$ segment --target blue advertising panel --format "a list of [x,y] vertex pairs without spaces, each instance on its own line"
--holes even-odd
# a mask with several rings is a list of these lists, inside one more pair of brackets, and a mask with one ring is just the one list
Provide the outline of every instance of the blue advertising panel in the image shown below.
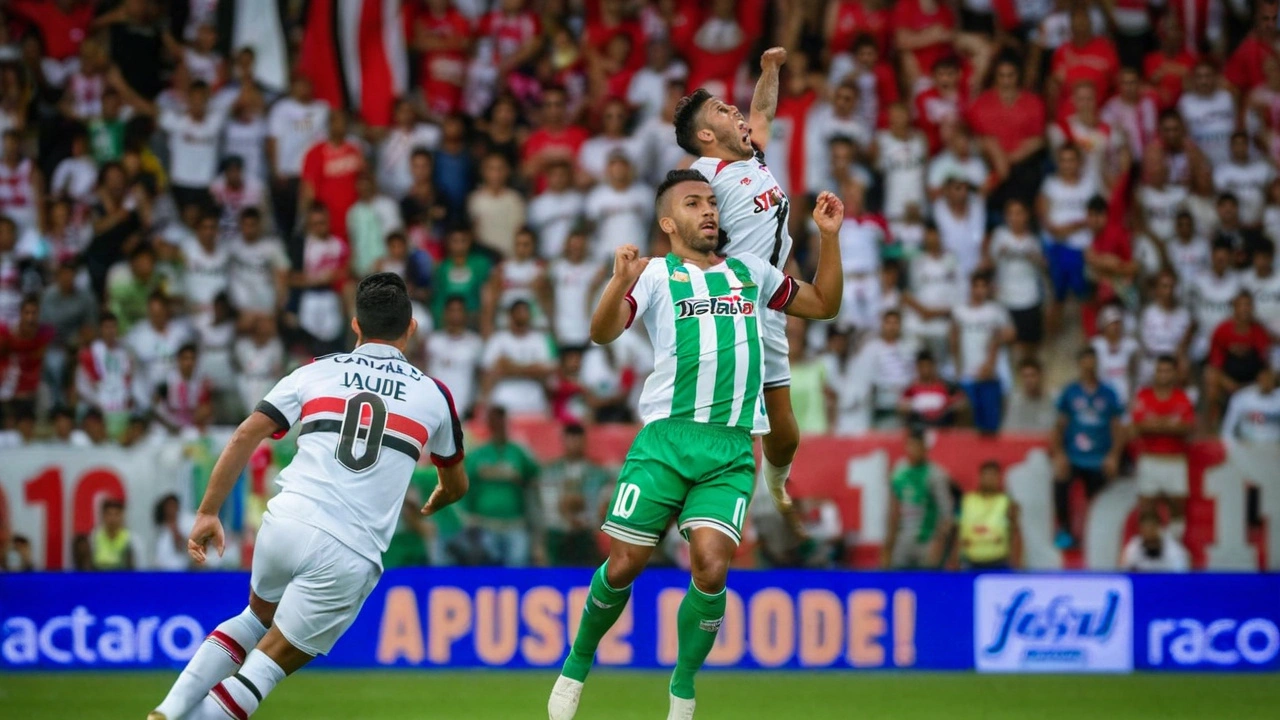
[[1280,671],[1280,575],[1245,575],[1207,574],[1134,576],[1133,583],[1136,602],[1135,619],[1135,667],[1145,670],[1242,671]]
[[[957,574],[851,573],[776,571],[731,573],[726,616],[707,666],[745,668],[962,669],[972,667],[973,578]],[[561,663],[571,641],[586,596],[590,569],[520,570],[452,568],[388,571],[332,655],[319,661],[333,667],[455,667],[554,668]],[[248,576],[241,573],[0,575],[0,668],[19,669],[176,667],[185,662],[212,628],[245,606]],[[675,616],[689,579],[686,572],[652,569],[637,583],[629,608],[599,649],[600,664],[641,668],[671,667],[676,659]]]

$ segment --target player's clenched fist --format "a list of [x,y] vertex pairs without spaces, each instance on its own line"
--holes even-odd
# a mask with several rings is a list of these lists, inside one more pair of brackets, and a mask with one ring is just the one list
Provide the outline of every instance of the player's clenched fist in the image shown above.
[[615,251],[614,275],[622,279],[633,280],[638,278],[650,260],[648,257],[640,257],[639,249],[633,245],[628,244],[620,247]]
[[780,67],[785,63],[787,58],[787,52],[785,48],[781,47],[772,47],[765,51],[761,58],[761,68]]
[[818,196],[813,213],[813,218],[820,231],[826,233],[837,233],[841,228],[844,217],[844,207],[842,202],[833,192],[825,191]]

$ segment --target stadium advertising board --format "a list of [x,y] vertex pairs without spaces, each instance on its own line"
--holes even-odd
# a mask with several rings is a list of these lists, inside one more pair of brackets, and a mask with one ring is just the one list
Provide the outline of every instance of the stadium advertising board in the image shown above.
[[980,672],[1126,672],[1133,669],[1133,589],[1128,576],[1006,575],[979,575],[974,583],[974,665]]
[[[707,665],[733,668],[958,669],[969,667],[969,576],[958,575],[781,572],[733,572],[725,620]],[[555,668],[568,651],[587,592],[590,569],[504,570],[498,569],[389,570],[334,653],[321,662],[338,667],[468,667]],[[244,605],[248,578],[243,573],[113,574],[0,575],[0,668],[21,669],[174,667],[188,659],[208,631]],[[675,613],[688,583],[687,573],[656,569],[641,579],[626,613],[600,646],[601,665],[641,668],[671,667],[676,659]]]
[[1210,575],[1214,590],[1207,592],[1194,576],[1138,576],[1133,579],[1135,591],[1141,600],[1135,608],[1135,666],[1141,670],[1242,671],[1280,671],[1280,575]]
[[[218,436],[134,450],[31,447],[7,451],[0,472],[0,535],[21,534],[32,540],[34,562],[38,568],[58,569],[70,565],[71,539],[93,527],[100,501],[109,495],[127,499],[126,523],[133,533],[139,563],[147,568],[156,536],[151,511],[162,496],[177,492],[186,508],[194,509],[222,441]],[[979,462],[992,457],[1005,467],[1007,492],[1021,505],[1026,566],[1051,571],[1066,567],[1111,570],[1127,535],[1135,530],[1136,490],[1132,481],[1115,482],[1093,500],[1081,531],[1086,550],[1083,555],[1063,555],[1052,544],[1053,517],[1050,466],[1042,441],[1028,438],[981,438],[963,431],[939,433],[930,454],[961,487],[973,487]],[[1280,476],[1268,470],[1280,463],[1280,449],[1248,453],[1210,441],[1195,443],[1192,447],[1186,540],[1195,567],[1222,570],[1280,569],[1280,521],[1273,520],[1252,531],[1246,522],[1246,488],[1258,487],[1260,514],[1280,519]],[[887,527],[888,471],[903,452],[899,435],[873,435],[859,438],[809,437],[796,463],[797,493],[831,498],[840,509],[850,565],[863,569],[876,568]],[[282,448],[273,445],[261,447],[225,509],[223,519],[229,529],[255,528]],[[589,446],[597,461],[614,466],[620,463],[635,431],[626,425],[592,428]],[[551,460],[560,452],[558,430],[543,423],[515,422],[512,434],[527,444],[541,460]]]

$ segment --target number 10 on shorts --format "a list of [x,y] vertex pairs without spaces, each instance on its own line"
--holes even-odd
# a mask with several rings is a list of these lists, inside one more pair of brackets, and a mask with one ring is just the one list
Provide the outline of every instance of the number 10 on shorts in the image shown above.
[[612,510],[612,514],[616,517],[624,519],[630,518],[635,509],[640,497],[640,487],[632,483],[621,483],[618,488],[617,493]]

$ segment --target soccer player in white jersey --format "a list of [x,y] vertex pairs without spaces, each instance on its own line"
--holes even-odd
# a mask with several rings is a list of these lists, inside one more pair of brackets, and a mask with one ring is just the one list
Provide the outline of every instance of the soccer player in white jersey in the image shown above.
[[600,344],[612,343],[638,318],[642,318],[655,352],[655,370],[646,381],[639,403],[643,426],[627,455],[602,530],[611,537],[609,559],[594,573],[576,637],[548,702],[549,720],[573,719],[599,642],[624,611],[634,581],[648,561],[673,515],[690,545],[691,583],[677,613],[678,655],[670,686],[669,720],[691,720],[694,710],[694,677],[713,646],[726,608],[726,579],[756,483],[752,436],[769,431],[764,395],[765,351],[762,324],[766,309],[800,317],[829,319],[836,315],[841,304],[842,278],[838,233],[845,213],[840,199],[826,191],[819,196],[813,216],[822,238],[814,284],[796,281],[757,256],[720,257],[719,209],[712,187],[696,170],[671,171],[657,191],[658,225],[670,240],[672,252],[664,258],[640,258],[637,248],[628,245],[616,250],[613,275],[593,315],[590,339]]
[[[790,200],[763,161],[777,107],[780,68],[788,55],[782,47],[768,49],[761,58],[762,73],[755,88],[748,122],[736,107],[700,88],[677,104],[673,122],[678,145],[699,159],[691,166],[709,181],[718,199],[721,213],[720,223],[728,240],[721,251],[730,257],[754,256],[781,270],[791,255],[792,241],[788,231]],[[799,531],[801,522],[785,487],[799,442],[799,430],[791,407],[789,353],[784,314],[764,312],[761,321],[765,351],[764,400],[772,431],[762,439],[764,478],[775,504],[793,528]]]
[[404,281],[395,273],[377,273],[362,280],[356,291],[356,315],[351,324],[358,341],[355,351],[323,357],[283,378],[234,433],[215,466],[188,541],[189,555],[202,565],[211,546],[221,557],[225,537],[217,514],[253,452],[268,437],[279,437],[300,422],[296,457],[279,475],[280,492],[269,502],[255,546],[248,607],[211,632],[149,720],[248,720],[275,685],[319,655],[327,654],[354,619],[382,573],[381,559],[396,526],[411,476],[422,452],[429,452],[439,469],[439,484],[421,511],[427,516],[461,498],[466,492],[461,426],[448,389],[404,360],[404,351],[417,330]]

